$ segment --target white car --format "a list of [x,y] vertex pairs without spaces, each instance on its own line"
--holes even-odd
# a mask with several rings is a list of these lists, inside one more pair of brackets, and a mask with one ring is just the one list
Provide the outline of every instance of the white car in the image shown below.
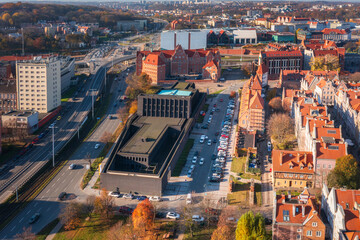
[[211,140],[208,140],[207,145],[210,146],[211,146],[212,142]]
[[200,138],[200,143],[204,143],[204,138]]
[[109,194],[107,195],[114,197],[120,197],[120,193],[118,192],[109,192]]
[[192,163],[196,164],[197,160],[197,156],[194,156],[192,160]]
[[268,148],[270,148],[272,146],[270,141],[269,140],[267,144]]
[[203,165],[204,163],[204,158],[200,158],[199,165]]
[[69,169],[71,170],[75,168],[75,164],[70,164]]
[[134,195],[133,195],[129,193],[130,194],[125,194],[124,193],[123,198],[128,199],[133,199],[134,197]]
[[193,163],[190,167],[190,170],[193,171],[195,167],[195,165]]
[[204,217],[202,217],[198,215],[193,215],[192,217],[192,221],[197,222],[203,222],[204,221]]
[[100,146],[100,144],[96,144],[95,147],[95,149],[98,149]]
[[160,202],[161,200],[162,199],[158,196],[152,196],[148,199],[151,201],[153,201]]
[[175,212],[169,212],[166,214],[166,218],[171,219],[179,219],[180,217],[180,215]]

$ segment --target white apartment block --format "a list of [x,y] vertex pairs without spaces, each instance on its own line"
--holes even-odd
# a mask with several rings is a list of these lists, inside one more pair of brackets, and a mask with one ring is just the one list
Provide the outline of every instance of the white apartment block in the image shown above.
[[17,98],[18,100],[17,104],[18,110],[35,110],[41,113],[46,113],[61,105],[61,64],[59,59],[55,57],[46,58],[42,59],[41,57],[36,57],[32,60],[17,62],[16,67],[16,78]]

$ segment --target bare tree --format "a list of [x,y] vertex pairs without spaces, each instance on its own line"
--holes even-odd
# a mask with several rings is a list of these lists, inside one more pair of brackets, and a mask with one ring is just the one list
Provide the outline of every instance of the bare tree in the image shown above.
[[286,149],[290,147],[290,143],[295,140],[294,129],[294,125],[293,120],[287,115],[289,114],[279,113],[275,113],[277,114],[272,114],[268,122],[267,127],[272,140],[274,141],[276,147],[280,149]]
[[100,143],[101,142],[105,144],[111,141],[112,135],[110,132],[106,131],[106,133],[105,131],[100,139]]
[[16,234],[15,239],[18,240],[35,240],[36,238],[35,232],[34,234],[32,231],[32,227],[30,226],[26,228],[24,226],[23,228],[23,232],[19,234]]
[[111,215],[112,215],[114,203],[114,199],[110,196],[107,194],[106,189],[102,189],[101,194],[99,197],[96,197],[95,202],[95,212],[96,212],[102,216],[105,220],[109,220]]
[[282,102],[280,97],[276,97],[272,99],[271,99],[269,103],[269,106],[276,111],[281,111],[283,110],[282,106]]
[[91,195],[86,198],[86,202],[84,206],[85,211],[88,217],[92,217],[91,216],[94,211],[95,207],[95,202],[96,196],[92,195]]
[[80,225],[81,221],[81,219],[80,219],[83,208],[83,207],[80,203],[74,202],[72,202],[68,204],[62,209],[62,211],[60,215],[60,220],[66,230],[70,230],[74,229]]

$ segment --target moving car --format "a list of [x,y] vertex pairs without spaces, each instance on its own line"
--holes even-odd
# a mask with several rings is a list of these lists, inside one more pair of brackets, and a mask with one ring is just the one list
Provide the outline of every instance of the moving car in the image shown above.
[[35,213],[29,220],[29,224],[33,224],[34,223],[39,219],[40,215],[40,213]]
[[98,149],[100,146],[100,144],[96,144],[95,147],[95,149]]
[[197,161],[197,156],[194,156],[192,160],[193,161],[191,162],[195,164]]
[[210,146],[211,146],[212,142],[209,138],[207,145]]
[[75,164],[70,164],[69,169],[71,170],[75,168]]
[[199,165],[203,165],[204,163],[204,158],[200,158]]
[[169,212],[166,214],[166,218],[171,219],[179,219],[180,217],[180,215],[175,212]]

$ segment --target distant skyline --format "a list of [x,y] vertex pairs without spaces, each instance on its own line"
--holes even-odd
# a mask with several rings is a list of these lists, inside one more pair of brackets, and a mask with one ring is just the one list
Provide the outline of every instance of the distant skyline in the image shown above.
[[[21,2],[32,3],[62,3],[75,4],[79,3],[83,4],[90,3],[95,3],[110,2],[119,3],[119,1],[109,0],[101,0],[103,1],[95,0],[79,0],[75,1],[63,0],[49,0],[45,1],[41,0],[22,0]],[[281,2],[285,3],[290,2],[311,2],[318,3],[325,2],[323,3],[329,2],[342,4],[351,2],[352,3],[360,3],[360,0],[345,0],[347,1],[335,0],[316,1],[310,0],[299,0],[301,1],[295,0],[270,0],[266,1],[256,0],[238,0],[236,1],[243,2],[248,2],[246,1],[253,2]],[[148,2],[165,1],[187,1],[185,0],[144,0]],[[0,3],[13,2],[18,2],[20,1],[16,0],[12,1],[4,0],[0,0]],[[121,1],[124,2],[140,2],[140,0],[124,0],[126,1]],[[231,0],[211,0],[214,2],[229,1],[233,1]]]

